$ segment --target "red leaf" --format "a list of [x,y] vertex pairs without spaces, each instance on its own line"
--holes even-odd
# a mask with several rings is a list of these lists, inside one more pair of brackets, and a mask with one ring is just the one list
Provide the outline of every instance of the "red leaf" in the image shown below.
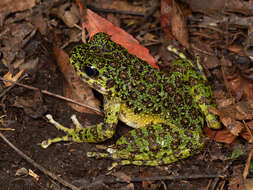
[[139,42],[129,34],[122,29],[113,25],[113,24],[104,18],[98,15],[92,11],[88,9],[87,8],[86,15],[86,19],[84,23],[85,27],[89,31],[90,37],[99,32],[103,32],[108,34],[112,36],[111,39],[115,42],[121,45],[127,49],[130,54],[134,54],[135,55],[139,58],[147,62],[154,67],[158,69],[159,67],[156,65],[155,60],[150,54],[148,49],[139,44]]

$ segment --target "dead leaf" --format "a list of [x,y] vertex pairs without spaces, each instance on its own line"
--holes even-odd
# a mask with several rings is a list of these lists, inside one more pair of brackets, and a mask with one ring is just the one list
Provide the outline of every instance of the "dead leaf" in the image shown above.
[[226,87],[236,96],[237,100],[243,99],[244,100],[248,100],[253,99],[253,83],[251,79],[250,78],[250,74],[248,73],[252,73],[250,69],[242,71],[238,68],[237,67],[227,68],[227,62],[230,62],[226,59],[224,58],[222,59],[223,65],[222,63],[225,75],[224,73],[224,78],[226,81]]
[[42,35],[46,35],[48,32],[48,23],[47,23],[45,18],[41,15],[43,14],[37,14],[39,15],[34,15],[31,19],[31,23],[37,28]]
[[115,26],[120,27],[120,18],[115,16],[114,14],[109,13],[107,16],[107,20],[113,24]]
[[186,23],[185,22],[184,17],[176,1],[173,1],[173,12],[171,20],[171,30],[173,35],[182,45],[188,49],[189,49],[189,46],[188,31],[186,27]]
[[206,135],[209,139],[214,139],[215,142],[220,142],[230,144],[235,140],[237,136],[236,136],[231,133],[227,129],[217,130],[213,130],[207,127],[204,127],[204,131]]
[[23,108],[25,113],[31,117],[35,119],[42,117],[47,112],[47,108],[43,103],[42,96],[40,92],[38,91],[34,91],[34,96],[33,98],[25,97],[16,97],[15,101],[13,105],[14,107]]
[[242,175],[242,168],[240,164],[239,166],[235,166],[233,169],[233,173],[232,177],[229,181],[229,189],[232,190],[239,190],[244,189],[244,183]]
[[224,116],[220,116],[220,118],[221,122],[225,125],[228,131],[230,131],[230,133],[234,134],[232,135],[238,136],[240,132],[241,132],[244,127],[242,123],[233,119],[234,118]]
[[3,13],[7,14],[19,11],[23,11],[31,8],[36,5],[36,0],[1,0],[0,3],[0,13]]
[[223,109],[221,108],[229,106],[233,104],[234,104],[235,100],[235,98],[234,97],[228,98],[225,97],[226,96],[224,93],[224,97],[223,99],[222,96],[219,100],[219,98],[216,98],[216,102],[218,106],[216,106],[220,109]]
[[28,23],[12,23],[14,24],[9,24],[7,28],[6,27],[6,31],[3,35],[1,39],[2,41],[2,45],[0,48],[1,53],[2,51],[3,62],[5,62],[5,65],[10,65],[15,59],[18,54],[24,50],[22,49],[36,32],[36,30],[32,24]]
[[246,130],[246,128],[244,130],[240,135],[250,143],[253,143],[253,136],[252,138],[253,130],[253,121],[249,121],[251,122],[246,122],[244,123],[248,126],[245,127],[248,127],[249,130]]
[[229,50],[235,53],[240,55],[241,56],[245,56],[245,54],[242,46],[234,45],[232,45],[228,47],[228,51]]
[[249,100],[251,101],[241,101],[235,104],[220,108],[219,110],[222,116],[223,115],[227,117],[230,117],[237,120],[248,120],[253,119],[253,100]]
[[161,3],[161,27],[162,27],[164,32],[166,36],[168,41],[170,41],[175,38],[172,35],[171,26],[172,28],[171,24],[172,25],[171,21],[172,13],[172,0],[162,0]]
[[137,14],[142,14],[144,15],[147,10],[144,5],[143,7],[142,4],[138,5],[129,3],[128,1],[122,0],[116,0],[118,1],[112,0],[107,0],[102,2],[104,3],[101,3],[101,0],[94,0],[88,4],[99,9],[112,10],[116,10],[120,12],[129,12],[129,15],[132,11],[133,12]]
[[246,130],[242,130],[244,131],[239,135],[242,137],[246,140],[248,141],[246,142],[253,143],[253,139],[252,134],[253,134],[253,130],[251,129],[249,133],[249,131],[245,129]]
[[[53,50],[57,61],[57,63],[66,80],[65,90],[65,94],[66,96],[75,100],[86,104],[98,110],[99,110],[100,102],[95,98],[91,89],[87,84],[80,80],[79,76],[77,75],[72,67],[69,62],[69,57],[67,53],[55,46]],[[72,103],[68,103],[72,108],[79,112],[88,113],[94,113],[92,110]]]
[[[245,183],[245,190],[253,190],[253,179],[251,178],[247,178],[249,179],[246,179],[244,183]],[[233,190],[233,189],[232,188],[232,190]]]
[[139,42],[129,34],[122,29],[118,27],[114,26],[114,25],[104,18],[98,15],[92,11],[88,9],[86,11],[86,20],[84,24],[87,29],[89,32],[90,37],[99,32],[103,32],[108,34],[112,36],[111,39],[115,42],[121,45],[127,49],[130,54],[134,54],[135,55],[141,59],[148,62],[151,65],[156,68],[158,68],[158,67],[155,62],[157,62],[155,60],[150,54],[148,49],[139,44]]
[[126,174],[123,172],[117,172],[113,174],[113,175],[121,180],[126,182],[129,183],[131,182],[131,177]]
[[[9,72],[5,74],[3,78],[8,79],[6,80],[11,80],[15,82],[18,80],[24,71],[23,69],[21,70],[14,76],[11,75],[13,74],[11,74],[9,70]],[[5,86],[7,87],[12,85],[14,84],[10,82],[6,82],[4,81]]]
[[[248,120],[252,120],[253,118],[253,100],[249,100],[251,101],[241,101],[235,104],[220,108],[216,113],[220,116],[220,120],[224,125],[226,127],[226,133],[220,133],[220,131],[217,131],[215,138],[216,141],[230,143],[234,140],[236,136],[241,136],[249,142],[252,142],[253,140],[252,136],[253,132],[253,128],[250,128],[253,126],[253,122],[245,122],[251,131],[247,130],[246,131],[245,125],[240,121]],[[213,135],[212,131],[206,130],[208,131],[206,132],[211,134],[207,134],[209,137]],[[231,132],[230,136],[227,132]],[[219,137],[223,135],[226,135],[222,137]],[[216,140],[216,138],[217,134],[218,136]]]
[[66,25],[71,28],[75,26],[79,21],[81,19],[79,19],[80,17],[78,9],[74,3],[70,3],[68,2],[64,4],[59,7],[56,14],[57,14],[58,17],[61,18]]

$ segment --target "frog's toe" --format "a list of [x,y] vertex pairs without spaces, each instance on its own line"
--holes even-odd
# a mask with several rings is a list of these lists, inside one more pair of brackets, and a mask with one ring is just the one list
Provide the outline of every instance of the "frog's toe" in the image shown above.
[[42,141],[40,145],[41,145],[42,148],[48,148],[52,143],[51,144],[50,140],[45,140],[43,141]]
[[94,152],[87,152],[87,157],[102,158],[110,158],[110,157],[109,153]]
[[44,148],[48,148],[51,144],[64,141],[71,141],[72,138],[69,136],[68,135],[61,137],[57,137],[53,139],[48,139],[41,142],[41,147]]

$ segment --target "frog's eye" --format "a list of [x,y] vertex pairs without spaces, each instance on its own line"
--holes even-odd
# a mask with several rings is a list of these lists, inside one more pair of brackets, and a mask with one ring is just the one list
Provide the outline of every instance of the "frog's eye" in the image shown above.
[[97,77],[99,74],[98,70],[93,66],[89,67],[87,66],[86,65],[84,69],[86,74],[90,77]]

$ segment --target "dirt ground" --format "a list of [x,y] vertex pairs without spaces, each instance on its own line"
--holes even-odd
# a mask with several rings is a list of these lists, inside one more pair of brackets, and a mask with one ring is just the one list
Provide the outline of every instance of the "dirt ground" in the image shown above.
[[[115,27],[120,27],[140,41],[141,45],[147,47],[151,54],[154,58],[162,70],[168,69],[170,60],[164,50],[168,43],[185,46],[180,50],[187,52],[190,57],[194,59],[195,54],[200,55],[209,82],[214,90],[214,94],[218,107],[218,111],[223,126],[222,130],[212,131],[205,127],[205,132],[209,139],[201,153],[184,160],[169,165],[152,167],[142,166],[131,166],[117,167],[112,170],[106,169],[112,164],[112,160],[102,159],[97,160],[86,156],[87,151],[95,151],[112,144],[130,128],[120,122],[114,137],[106,142],[98,144],[64,142],[54,144],[45,150],[39,145],[43,140],[65,135],[48,122],[44,115],[49,113],[64,126],[73,127],[70,117],[75,113],[84,126],[102,121],[103,117],[85,108],[75,108],[66,101],[47,94],[42,90],[72,98],[74,93],[81,94],[86,97],[91,97],[92,101],[84,103],[94,104],[100,109],[101,95],[95,92],[95,96],[86,94],[86,88],[75,90],[68,88],[68,79],[72,77],[65,65],[70,51],[74,45],[81,42],[81,30],[75,26],[88,22],[85,26],[90,34],[95,20],[100,23],[96,31],[105,30],[111,32],[116,30],[99,17],[83,15],[79,4],[75,1],[45,0],[27,0],[22,2],[4,0],[0,5],[0,117],[0,189],[8,190],[30,189],[34,190],[87,189],[172,189],[200,190],[227,189],[236,190],[250,187],[252,146],[248,143],[252,143],[252,99],[253,95],[252,76],[252,63],[249,50],[253,41],[252,23],[243,27],[237,27],[236,23],[231,24],[228,20],[223,21],[223,25],[207,25],[207,22],[213,23],[238,16],[242,20],[253,16],[253,1],[240,1],[246,3],[238,10],[229,4],[224,9],[220,8],[223,1],[214,6],[211,1],[209,6],[195,1],[181,1],[176,5],[167,0],[140,1],[136,0],[106,1],[79,1],[97,14],[113,23]],[[39,166],[28,161],[3,140],[2,135],[6,138],[17,148],[47,171],[43,171]],[[221,18],[217,19],[216,15],[213,11],[221,13]],[[164,11],[166,7],[173,7],[171,12]],[[5,80],[15,80],[18,84],[9,83]],[[37,88],[32,89],[19,83]],[[183,19],[179,17],[183,13]],[[244,126],[248,126],[247,131]]]

